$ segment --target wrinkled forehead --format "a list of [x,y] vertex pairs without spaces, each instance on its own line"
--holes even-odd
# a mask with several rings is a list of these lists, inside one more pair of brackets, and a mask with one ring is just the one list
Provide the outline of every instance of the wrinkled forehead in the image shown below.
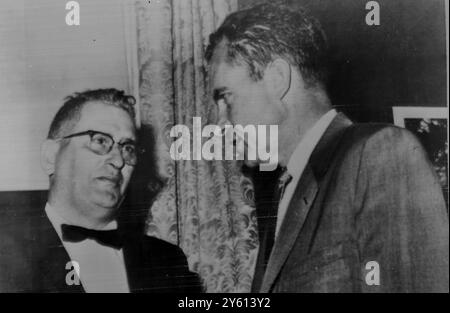
[[135,123],[131,116],[123,109],[117,106],[99,101],[92,101],[86,103],[82,109],[80,119],[76,125],[74,132],[92,130],[104,132],[112,135],[116,140],[125,139],[131,139],[136,140],[136,130]]

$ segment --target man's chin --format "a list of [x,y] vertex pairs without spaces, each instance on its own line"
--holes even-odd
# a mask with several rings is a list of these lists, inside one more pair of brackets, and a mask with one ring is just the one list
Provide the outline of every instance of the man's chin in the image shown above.
[[122,198],[119,191],[115,189],[102,189],[97,191],[96,191],[94,195],[93,196],[93,203],[95,203],[97,207],[98,206],[107,210],[113,210],[117,209],[121,202]]

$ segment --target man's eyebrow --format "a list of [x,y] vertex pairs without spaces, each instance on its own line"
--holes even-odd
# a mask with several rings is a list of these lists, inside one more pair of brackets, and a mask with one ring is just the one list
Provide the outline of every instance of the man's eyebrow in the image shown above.
[[119,141],[122,144],[131,144],[129,143],[136,145],[138,144],[137,140],[129,138],[124,138]]
[[105,135],[109,137],[115,141],[115,142],[120,143],[129,143],[138,144],[137,139],[135,139],[128,137],[123,138],[116,140],[113,135],[107,132],[100,131],[94,130],[89,130],[104,135]]

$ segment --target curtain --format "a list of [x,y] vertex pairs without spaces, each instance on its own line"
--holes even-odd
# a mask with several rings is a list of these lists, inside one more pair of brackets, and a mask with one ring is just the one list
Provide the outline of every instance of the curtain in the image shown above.
[[250,292],[258,246],[253,188],[249,179],[243,176],[235,161],[173,161],[168,150],[176,138],[170,138],[170,129],[177,124],[187,125],[192,131],[193,117],[201,117],[203,126],[214,122],[215,107],[207,98],[207,78],[204,50],[208,42],[209,34],[215,30],[229,13],[237,9],[237,0],[154,0],[150,1],[133,1],[137,32],[137,62],[139,77],[140,116],[142,124],[153,128],[155,135],[155,150],[157,171],[165,183],[149,209],[146,225],[147,234],[179,245],[187,256],[190,269],[200,274],[206,292]]

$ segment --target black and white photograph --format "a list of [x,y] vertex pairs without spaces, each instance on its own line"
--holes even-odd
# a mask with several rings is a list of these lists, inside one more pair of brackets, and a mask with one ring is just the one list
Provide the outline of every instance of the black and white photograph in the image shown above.
[[[143,293],[178,294],[171,307],[202,311],[228,308],[269,309],[273,293],[449,293],[448,140],[448,46],[448,0],[74,0],[1,0],[0,9],[0,293]],[[228,294],[219,301],[208,300],[205,294]]]

